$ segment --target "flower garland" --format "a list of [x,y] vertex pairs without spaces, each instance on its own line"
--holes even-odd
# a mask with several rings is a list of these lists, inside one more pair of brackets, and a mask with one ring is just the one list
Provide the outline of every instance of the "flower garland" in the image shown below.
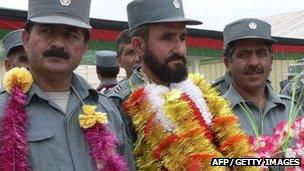
[[[304,116],[300,116],[289,126],[286,121],[281,121],[273,130],[273,135],[262,135],[257,137],[253,136],[250,137],[250,141],[253,145],[255,153],[255,157],[262,158],[269,158],[276,157],[282,155],[288,158],[301,158],[301,165],[292,167],[293,166],[287,167],[289,171],[300,171],[304,170]],[[268,166],[262,166],[263,170],[268,170]],[[286,149],[284,149],[284,143],[288,143]],[[289,143],[287,142],[293,140],[293,143]]]
[[0,132],[0,170],[4,170],[8,171],[12,170],[29,170],[30,166],[27,160],[28,147],[27,144],[27,135],[26,130],[28,122],[28,116],[25,110],[24,106],[26,98],[26,95],[25,95],[30,88],[33,81],[31,74],[24,68],[12,68],[4,77],[4,82],[6,91],[11,95],[6,106],[4,110],[4,115],[2,118],[0,125],[1,125]]
[[[1,119],[0,138],[0,170],[12,171],[17,170],[30,170],[30,165],[27,160],[28,149],[27,138],[27,132],[28,116],[24,107],[26,98],[26,94],[30,88],[33,82],[30,72],[23,68],[13,68],[4,75],[5,90],[11,95],[5,108],[3,118]],[[95,162],[97,170],[108,171],[122,171],[127,170],[127,166],[123,157],[117,154],[116,149],[118,142],[117,138],[109,130],[107,123],[107,114],[95,111],[96,106],[84,105],[81,109],[83,109],[84,114],[79,115],[79,124],[84,129],[87,142],[89,146],[90,152]],[[77,95],[78,94],[71,85]]]
[[[134,152],[139,170],[160,170],[164,169],[172,171],[175,170],[226,170],[226,167],[211,167],[211,159],[215,157],[250,157],[253,153],[247,137],[239,128],[237,121],[237,117],[233,115],[232,111],[229,106],[223,98],[219,97],[217,92],[209,85],[201,75],[197,74],[190,74],[189,79],[179,84],[172,84],[169,88],[160,85],[150,84],[145,85],[136,89],[124,103],[124,107],[127,113],[132,119],[134,125],[139,137]],[[246,170],[255,170],[258,168],[250,167],[246,167]]]
[[[96,112],[96,106],[86,105],[81,106],[84,113],[79,115],[79,122],[80,126],[84,129],[86,139],[88,143],[91,155],[95,162],[96,167],[98,171],[123,171],[127,170],[127,165],[123,157],[117,154],[116,149],[117,149],[118,141],[117,137],[111,133],[107,125],[108,122],[106,113]],[[76,93],[75,89],[73,88]]]

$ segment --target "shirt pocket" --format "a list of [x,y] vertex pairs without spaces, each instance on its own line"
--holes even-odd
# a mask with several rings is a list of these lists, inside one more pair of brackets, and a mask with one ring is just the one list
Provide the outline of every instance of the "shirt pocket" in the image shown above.
[[30,160],[32,164],[32,170],[37,170],[54,171],[58,171],[60,170],[57,159],[56,153],[56,149],[54,143],[52,143],[55,135],[55,132],[51,129],[42,129],[40,130],[34,130],[29,133],[30,156]]

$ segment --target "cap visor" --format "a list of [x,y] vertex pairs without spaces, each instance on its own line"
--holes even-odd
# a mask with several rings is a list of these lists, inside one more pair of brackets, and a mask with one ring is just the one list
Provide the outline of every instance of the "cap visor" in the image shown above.
[[184,18],[165,18],[167,19],[163,19],[150,22],[149,21],[145,23],[147,24],[150,23],[159,23],[174,22],[182,22],[186,24],[187,25],[197,25],[204,24],[201,21],[195,20]]
[[264,37],[254,36],[245,36],[247,37],[243,37],[236,39],[235,39],[229,42],[229,44],[238,40],[249,39],[261,39],[272,44],[277,43],[277,40],[270,38],[272,39],[265,39]]
[[61,16],[42,16],[44,17],[39,17],[31,18],[30,21],[38,23],[49,24],[60,24],[73,26],[78,27],[89,29],[92,28],[91,26],[79,20],[67,17]]

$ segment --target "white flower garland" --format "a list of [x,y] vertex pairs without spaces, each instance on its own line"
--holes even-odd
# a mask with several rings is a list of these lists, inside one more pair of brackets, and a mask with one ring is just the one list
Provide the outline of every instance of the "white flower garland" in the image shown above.
[[148,99],[151,103],[151,108],[155,113],[156,118],[155,122],[160,123],[165,130],[169,131],[173,131],[176,127],[166,116],[163,110],[164,103],[164,99],[162,96],[165,92],[169,91],[169,88],[164,86],[153,84],[149,84],[145,86],[146,91],[148,92],[147,97]]
[[170,120],[166,115],[163,108],[164,104],[164,100],[163,95],[167,92],[172,90],[173,89],[181,90],[188,95],[195,104],[199,110],[203,117],[208,127],[211,123],[212,116],[208,109],[205,99],[203,98],[203,94],[198,87],[193,84],[191,80],[188,79],[180,83],[176,83],[172,84],[168,87],[160,85],[157,85],[153,83],[145,85],[145,88],[148,93],[147,95],[148,101],[152,102],[151,103],[151,107],[152,111],[156,113],[155,116],[156,116],[155,121],[156,122],[161,124],[164,129],[168,131],[172,131],[175,130],[176,126]]
[[188,79],[180,83],[170,85],[170,88],[180,89],[189,96],[198,108],[207,125],[209,126],[211,123],[212,116],[208,108],[205,100],[203,97],[203,92],[201,92],[199,88],[196,86],[194,84],[191,80]]

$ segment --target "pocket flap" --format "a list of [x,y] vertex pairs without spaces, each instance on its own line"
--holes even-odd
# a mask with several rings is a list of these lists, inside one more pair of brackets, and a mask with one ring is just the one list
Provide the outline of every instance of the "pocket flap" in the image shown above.
[[32,141],[39,141],[51,138],[52,137],[55,135],[54,131],[51,129],[44,129],[42,130],[38,130],[30,132],[29,139],[30,143]]

